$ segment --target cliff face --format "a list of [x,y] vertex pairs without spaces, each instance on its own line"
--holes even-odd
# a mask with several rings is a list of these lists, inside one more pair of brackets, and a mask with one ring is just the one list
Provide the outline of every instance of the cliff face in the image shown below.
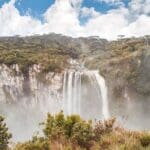
[[10,130],[13,135],[13,140],[18,141],[26,140],[34,133],[32,132],[39,130],[38,124],[44,120],[45,115],[49,112],[53,114],[61,110],[62,106],[62,91],[63,77],[63,73],[58,73],[54,72],[42,73],[40,65],[33,65],[28,68],[28,75],[23,73],[20,69],[18,65],[5,66],[7,65],[1,63],[0,68],[0,114],[6,117],[6,120]]
[[[62,73],[48,72],[50,73],[41,73],[41,70],[39,65],[33,65],[33,66],[29,68],[29,73],[28,77],[23,74],[20,70],[18,65],[12,65],[11,67],[7,67],[7,66],[3,64],[4,65],[0,65],[0,101],[1,103],[5,103],[11,105],[16,104],[25,105],[22,107],[27,107],[27,108],[36,106],[36,104],[40,105],[41,107],[39,108],[41,112],[47,112],[47,110],[58,111],[59,106],[59,102],[61,102],[62,97],[61,93],[62,89],[62,85],[63,75]],[[49,109],[47,107],[53,107]],[[49,105],[46,104],[51,104]]]
[[106,63],[102,64],[101,69],[100,69],[103,73],[108,82],[109,86],[110,84],[112,95],[117,99],[123,97],[124,94],[126,90],[131,91],[132,95],[134,92],[138,98],[137,94],[138,95],[144,96],[146,100],[150,95],[150,83],[148,82],[150,78],[149,67],[149,63],[150,55],[147,53],[149,53],[149,49],[143,49],[145,50],[137,51],[136,51],[132,53],[127,56],[120,58],[115,58],[110,60]]

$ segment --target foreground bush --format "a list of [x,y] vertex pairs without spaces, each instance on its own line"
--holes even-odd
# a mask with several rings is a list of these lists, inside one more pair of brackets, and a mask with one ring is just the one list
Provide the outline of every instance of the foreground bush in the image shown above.
[[44,128],[43,130],[44,136],[42,137],[37,136],[33,137],[31,141],[28,141],[24,143],[18,143],[14,149],[15,150],[149,150],[150,148],[150,134],[148,133],[136,132],[124,130],[123,128],[117,127],[114,126],[115,122],[115,119],[113,118],[109,120],[101,121],[97,122],[94,126],[92,122],[93,121],[86,121],[80,118],[81,117],[77,115],[73,115],[66,117],[64,116],[63,112],[61,112],[54,116],[48,113],[47,120],[43,123],[42,124]]
[[150,146],[150,134],[145,133],[141,136],[140,141],[143,147],[147,147]]
[[15,150],[49,150],[49,144],[46,139],[45,139],[41,137],[32,137],[34,138],[30,141],[23,143],[18,143],[14,149]]
[[8,132],[8,128],[7,127],[5,122],[4,124],[4,119],[1,115],[0,117],[0,150],[7,150],[8,148],[9,140],[11,139],[12,135]]

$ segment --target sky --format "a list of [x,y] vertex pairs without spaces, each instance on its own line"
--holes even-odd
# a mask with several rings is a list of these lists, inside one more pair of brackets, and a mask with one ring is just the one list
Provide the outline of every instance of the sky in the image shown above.
[[43,35],[41,34],[57,33],[69,36],[75,37],[84,36],[82,37],[93,36],[98,36],[101,38],[105,38],[109,40],[113,40],[117,38],[118,35],[124,35],[127,37],[135,36],[137,37],[146,35],[150,35],[150,0],[0,0],[0,36],[15,36],[13,35],[27,36],[37,34]]

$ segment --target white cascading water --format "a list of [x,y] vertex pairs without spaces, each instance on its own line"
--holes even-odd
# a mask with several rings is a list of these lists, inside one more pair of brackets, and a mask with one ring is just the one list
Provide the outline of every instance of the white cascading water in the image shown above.
[[64,74],[63,91],[63,109],[65,114],[68,115],[73,114],[77,113],[75,114],[80,114],[80,108],[81,92],[81,76],[80,72],[75,72],[71,71],[69,72],[65,72]]
[[[82,108],[81,104],[82,98],[82,76],[86,76],[90,81],[92,84],[96,84],[96,89],[100,96],[99,97],[101,101],[102,99],[102,114],[104,119],[108,119],[109,117],[109,111],[107,93],[107,89],[104,78],[100,75],[98,71],[88,71],[90,70],[77,71],[69,70],[71,71],[66,71],[64,74],[63,91],[63,108],[64,112],[66,115],[75,114],[80,114],[81,116],[81,111],[80,111]],[[90,93],[90,92],[91,91],[87,92]]]
[[95,77],[100,89],[102,98],[102,107],[103,105],[102,109],[102,113],[104,117],[104,119],[108,119],[109,117],[109,111],[108,104],[107,89],[106,84],[104,78],[100,75],[98,71],[95,71],[94,73]]

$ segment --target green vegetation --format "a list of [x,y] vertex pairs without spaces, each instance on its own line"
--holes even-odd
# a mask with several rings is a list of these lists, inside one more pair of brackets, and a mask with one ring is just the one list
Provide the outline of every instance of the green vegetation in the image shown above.
[[10,138],[11,139],[12,135],[8,132],[8,128],[7,128],[3,117],[0,117],[0,150],[150,150],[150,132],[137,132],[129,131],[115,125],[115,118],[107,120],[95,122],[93,126],[92,121],[86,121],[81,118],[77,115],[73,115],[65,117],[62,111],[54,116],[48,113],[46,121],[40,124],[43,126],[43,136],[39,136],[39,135],[32,137],[32,139],[23,143],[17,143],[13,148],[8,147]]
[[14,64],[18,64],[20,68],[23,73],[27,74],[30,66],[34,64],[40,64],[43,72],[47,72],[52,71],[59,72],[68,66],[67,59],[68,58],[78,58],[79,53],[76,46],[76,43],[70,42],[73,40],[70,38],[59,35],[54,34],[50,34],[50,35],[37,36],[23,37],[4,37],[0,38],[0,63],[3,64],[10,66]]
[[8,127],[7,129],[6,123],[4,123],[4,119],[1,115],[0,117],[0,150],[8,150],[9,139],[10,140],[12,136],[8,131]]
[[50,114],[48,114],[47,119],[44,123],[40,124],[44,127],[43,131],[44,135],[43,137],[38,136],[34,136],[31,140],[23,143],[19,143],[15,146],[14,150],[146,150],[150,149],[150,133],[146,132],[136,132],[124,130],[124,129],[116,126],[115,123],[115,119],[113,118],[109,120],[102,121],[96,122],[94,126],[92,122],[93,121],[86,121],[80,118],[81,117],[77,115],[73,115],[66,117],[64,116],[63,112],[61,112],[54,116]]
[[147,147],[150,146],[150,134],[145,133],[140,139],[140,141],[143,147]]
[[47,72],[52,71],[58,72],[62,70],[64,66],[68,65],[66,60],[68,56],[66,55],[54,54],[50,51],[42,51],[44,52],[38,51],[25,51],[17,50],[7,51],[5,50],[0,52],[0,61],[1,65],[2,63],[7,65],[10,66],[14,64],[18,64],[22,72],[26,74],[28,71],[29,67],[33,65],[33,64],[37,64],[41,65],[42,69],[43,72]]

